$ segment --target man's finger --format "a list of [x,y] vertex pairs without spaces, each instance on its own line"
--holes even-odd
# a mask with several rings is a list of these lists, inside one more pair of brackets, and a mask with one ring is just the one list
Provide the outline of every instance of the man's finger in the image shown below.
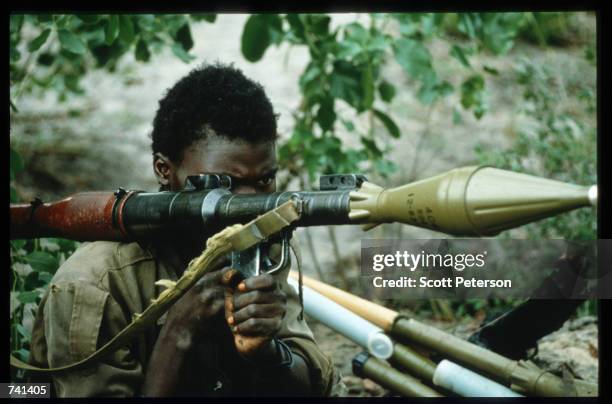
[[228,267],[224,267],[224,268],[213,270],[205,274],[198,280],[194,286],[196,292],[199,292],[203,290],[205,286],[211,286],[215,285],[222,284],[225,273],[232,269]]
[[229,287],[235,287],[237,283],[241,280],[241,276],[242,276],[238,271],[232,268],[224,268],[222,271],[222,275],[221,282],[224,286]]
[[233,301],[233,307],[234,311],[238,311],[247,306],[253,304],[276,303],[278,302],[285,303],[287,299],[285,294],[281,291],[265,292],[259,291],[254,291],[243,293],[238,293],[234,294]]
[[238,290],[241,292],[246,292],[254,290],[273,290],[277,288],[277,284],[276,280],[272,275],[268,274],[262,274],[262,275],[251,277],[242,281],[238,286]]
[[271,303],[269,304],[252,304],[245,307],[233,313],[233,325],[238,325],[243,322],[251,318],[271,318],[276,317],[283,318],[286,310],[284,305]]
[[276,334],[281,329],[281,319],[277,318],[251,318],[238,325],[232,326],[232,331],[237,334],[248,336],[271,336]]

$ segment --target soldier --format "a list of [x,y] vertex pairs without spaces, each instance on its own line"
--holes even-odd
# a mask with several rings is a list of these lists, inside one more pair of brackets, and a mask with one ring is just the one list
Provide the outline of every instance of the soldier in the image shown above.
[[[301,309],[297,295],[287,284],[288,268],[275,275],[263,275],[241,281],[236,288],[230,287],[236,274],[225,262],[206,275],[145,333],[107,358],[84,369],[53,375],[54,392],[60,397],[119,396],[244,395],[337,395],[342,385],[329,357],[321,352],[300,313]],[[276,116],[263,88],[232,66],[216,64],[196,68],[171,88],[159,104],[152,131],[153,169],[162,190],[177,191],[183,188],[187,176],[202,173],[231,175],[233,193],[275,192],[277,165],[275,151],[277,133]],[[133,315],[141,312],[163,289],[153,283],[161,279],[177,280],[192,258],[200,254],[205,240],[190,234],[173,234],[162,240],[137,243],[100,242],[85,243],[60,267],[41,303],[32,335],[31,363],[42,367],[57,367],[84,359],[129,324]]]

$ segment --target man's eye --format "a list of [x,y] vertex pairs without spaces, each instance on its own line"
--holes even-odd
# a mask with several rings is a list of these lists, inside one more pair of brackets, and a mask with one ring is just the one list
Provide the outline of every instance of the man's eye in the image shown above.
[[258,185],[263,186],[267,186],[273,183],[275,179],[274,175],[260,179],[258,182]]

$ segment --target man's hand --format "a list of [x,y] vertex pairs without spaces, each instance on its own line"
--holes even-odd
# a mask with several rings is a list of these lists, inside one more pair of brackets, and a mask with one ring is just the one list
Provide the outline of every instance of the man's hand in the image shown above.
[[[185,337],[191,340],[206,331],[211,319],[223,312],[225,287],[222,281],[224,274],[228,272],[231,268],[225,267],[207,273],[172,306],[168,313],[167,323],[181,331],[185,332]],[[227,264],[226,260],[218,266]]]
[[223,274],[223,283],[227,286],[225,292],[225,313],[226,319],[234,335],[234,340],[238,352],[247,357],[264,360],[268,358],[273,358],[276,353],[276,347],[271,339],[281,330],[282,321],[286,312],[287,296],[281,289],[273,275],[265,274],[243,280],[234,288],[230,286],[235,283],[235,278],[239,274],[234,270],[229,270]]

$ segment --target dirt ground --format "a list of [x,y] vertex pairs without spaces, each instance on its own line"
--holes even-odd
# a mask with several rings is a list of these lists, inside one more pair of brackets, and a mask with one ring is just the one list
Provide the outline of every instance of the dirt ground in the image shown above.
[[[194,48],[192,52],[198,60],[188,66],[168,53],[155,56],[152,63],[141,64],[128,57],[120,65],[116,74],[93,70],[82,82],[87,94],[60,105],[51,95],[44,97],[24,96],[16,100],[20,113],[11,113],[10,145],[23,154],[27,170],[16,178],[16,188],[21,198],[26,201],[40,195],[44,200],[57,199],[78,191],[124,188],[156,190],[157,186],[152,174],[149,135],[158,100],[173,83],[201,61],[233,63],[264,86],[278,113],[280,136],[288,136],[292,123],[291,112],[300,102],[298,79],[307,61],[307,50],[285,46],[268,48],[262,62],[251,64],[243,59],[240,52],[240,35],[247,15],[220,15],[215,24],[201,23],[193,25]],[[416,85],[408,79],[397,64],[391,63],[382,73],[389,81],[403,87],[390,106],[380,105],[394,117],[403,134],[399,140],[388,139],[389,157],[399,165],[398,173],[385,181],[385,185],[396,185],[476,162],[474,147],[479,144],[486,148],[502,149],[508,146],[522,126],[530,124],[522,110],[520,89],[514,84],[517,65],[526,58],[556,71],[560,87],[585,86],[595,88],[596,70],[586,62],[580,49],[566,48],[550,48],[544,52],[531,45],[519,44],[506,56],[479,55],[471,62],[476,66],[489,66],[499,71],[498,76],[487,76],[490,111],[479,121],[469,112],[459,110],[460,124],[453,124],[453,113],[460,97],[455,93],[430,108],[421,105],[415,97]],[[339,226],[332,233],[324,228],[309,229],[318,261],[328,282],[339,285],[337,268],[341,267],[349,281],[357,278],[361,238],[442,238],[441,234],[413,227],[382,225],[365,234],[358,226]],[[597,381],[598,343],[596,318],[584,317],[569,320],[562,329],[540,340],[536,362],[547,369],[557,371],[567,365],[575,375],[589,381]],[[342,372],[351,396],[381,396],[389,392],[370,381],[364,381],[351,375],[351,359],[362,349],[313,320],[311,326],[321,348],[333,357],[336,367]],[[464,74],[459,63],[448,56],[449,43],[435,40],[430,48],[440,75],[457,86]],[[313,257],[308,253],[305,230],[299,229],[298,234],[305,258],[304,273],[316,277]],[[468,324],[439,324],[464,338],[479,325],[477,319]],[[357,126],[367,124],[364,117],[349,116],[347,107],[340,104],[338,114],[354,121]],[[334,15],[333,24],[365,18],[354,14]],[[339,257],[335,255],[331,235],[337,240]],[[520,229],[511,232],[512,237],[522,237]],[[344,138],[348,145],[356,141],[345,134]]]

